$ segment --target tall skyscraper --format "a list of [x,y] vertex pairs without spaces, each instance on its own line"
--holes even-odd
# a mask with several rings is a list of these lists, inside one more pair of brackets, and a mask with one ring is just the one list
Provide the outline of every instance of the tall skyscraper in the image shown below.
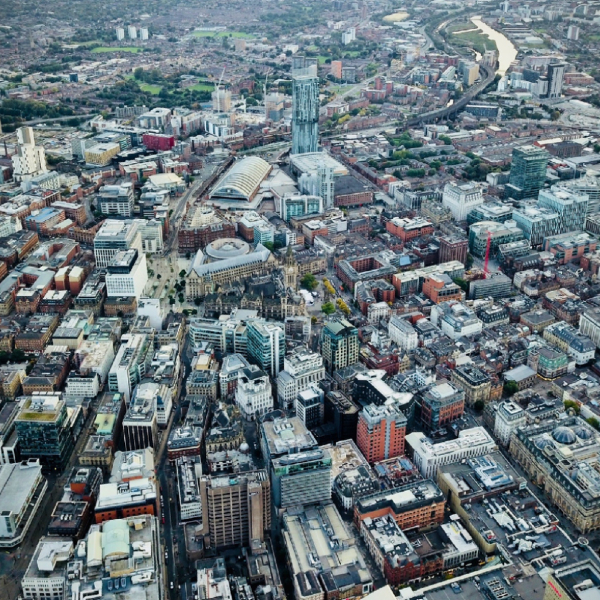
[[547,76],[548,82],[548,91],[547,98],[557,98],[561,97],[564,78],[564,75],[566,71],[566,63],[553,63],[548,66]]
[[319,93],[319,82],[316,65],[297,67],[292,70],[292,154],[299,154],[316,152],[318,148]]
[[282,327],[272,323],[268,323],[260,320],[253,320],[248,322],[247,331],[248,356],[249,360],[274,377],[284,368],[285,344],[285,333]]
[[514,148],[512,155],[512,163],[510,173],[509,184],[506,185],[507,196],[518,200],[529,198],[536,198],[546,179],[546,170],[549,158],[549,154],[545,149],[531,145]]
[[407,419],[394,402],[389,402],[382,406],[369,404],[360,412],[357,427],[357,444],[367,461],[372,463],[402,455],[404,454],[405,439]]
[[22,127],[17,130],[17,135],[18,147],[17,154],[13,156],[13,171],[14,177],[17,182],[25,181],[34,177],[48,172],[47,168],[44,148],[36,146],[33,129],[30,127]]
[[323,328],[321,338],[322,352],[324,363],[328,371],[331,372],[356,363],[359,357],[359,349],[358,330],[349,322],[345,319],[328,321]]

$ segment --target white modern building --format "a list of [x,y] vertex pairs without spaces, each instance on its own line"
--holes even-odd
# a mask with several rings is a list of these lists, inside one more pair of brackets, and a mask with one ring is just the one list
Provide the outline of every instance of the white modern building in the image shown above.
[[22,127],[17,130],[17,141],[18,145],[17,152],[12,158],[13,166],[13,178],[19,183],[48,172],[46,161],[44,148],[35,144],[34,130],[30,127]]
[[403,350],[408,352],[417,348],[418,346],[418,335],[416,331],[406,319],[403,319],[397,315],[392,315],[389,322],[388,329],[388,334],[391,340],[399,346]]
[[122,217],[132,217],[134,205],[134,188],[132,183],[125,183],[118,185],[109,185],[103,186],[99,189],[97,201],[98,205],[98,210],[105,215],[118,215]]
[[496,412],[494,424],[494,434],[499,441],[503,446],[508,447],[513,432],[520,427],[526,425],[527,421],[527,416],[525,411],[516,403],[512,401],[504,401],[499,404]]
[[142,250],[142,245],[140,228],[141,220],[122,220],[106,219],[94,237],[94,251],[96,266],[102,268],[107,267],[117,253],[120,251],[132,249]]
[[121,345],[110,369],[108,379],[110,391],[119,392],[124,395],[125,401],[129,403],[133,389],[142,379],[150,365],[152,357],[153,341],[149,335],[140,333],[122,335]]
[[186,456],[178,458],[176,462],[177,474],[177,483],[179,495],[180,515],[181,520],[185,520],[196,519],[201,520],[203,516],[199,483],[202,476],[202,466],[198,456]]
[[477,317],[474,311],[469,307],[458,302],[454,303],[450,301],[441,303],[432,307],[431,316],[431,321],[433,325],[440,327],[443,333],[453,340],[463,337],[467,337],[481,333],[483,328],[483,323]]
[[306,390],[313,384],[318,384],[325,376],[325,370],[322,356],[318,353],[310,351],[308,348],[302,346],[297,348],[284,358],[284,370],[279,373],[277,379],[277,391],[279,407],[284,408],[289,408],[293,406],[298,394]]
[[475,182],[463,183],[451,183],[446,184],[443,191],[442,204],[451,211],[456,221],[466,221],[468,214],[475,208],[483,204],[484,200],[481,186]]
[[52,537],[41,537],[21,581],[24,600],[63,600],[66,589],[67,576],[66,578],[67,563],[73,556],[74,546],[72,540]]
[[242,370],[239,375],[235,398],[236,403],[245,419],[250,420],[255,420],[273,410],[273,400],[269,378],[267,374],[255,365],[249,367]]
[[140,30],[140,37],[142,41],[147,41],[149,38],[149,31],[147,27],[141,27]]
[[47,490],[47,481],[42,475],[42,469],[39,459],[30,459],[16,463],[0,465],[0,513],[2,517],[0,521],[0,548],[11,548],[21,543],[27,533],[32,522],[37,516],[37,511]]
[[135,26],[130,25],[127,29],[128,33],[129,39],[133,40],[137,39],[137,30]]
[[436,444],[420,432],[414,432],[406,436],[406,442],[412,455],[412,459],[424,478],[435,478],[438,467],[458,462],[462,460],[485,455],[497,449],[496,443],[482,426],[461,431],[456,439]]
[[150,220],[141,220],[139,229],[141,237],[142,249],[143,252],[152,254],[162,252],[164,247],[163,234],[163,225],[159,220],[154,219]]
[[116,35],[117,41],[121,41],[124,39],[125,35],[125,31],[123,27],[117,27],[116,30]]
[[136,297],[138,300],[143,294],[148,281],[148,274],[147,270],[146,257],[144,253],[140,253],[134,249],[125,251],[121,251],[117,253],[107,267],[106,281],[107,297]]

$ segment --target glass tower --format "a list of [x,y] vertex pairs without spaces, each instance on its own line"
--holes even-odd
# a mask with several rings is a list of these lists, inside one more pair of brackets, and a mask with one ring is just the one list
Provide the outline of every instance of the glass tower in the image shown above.
[[549,158],[549,154],[545,149],[531,145],[513,149],[509,184],[505,187],[509,197],[519,200],[529,198],[536,198],[546,179],[546,170]]
[[292,74],[292,154],[300,154],[317,152],[318,146],[319,94],[319,81],[315,64],[307,67],[293,69]]

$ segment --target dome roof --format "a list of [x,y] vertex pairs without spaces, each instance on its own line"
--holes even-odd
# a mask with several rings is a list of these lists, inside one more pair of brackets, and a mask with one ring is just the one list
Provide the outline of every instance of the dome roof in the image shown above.
[[577,438],[574,431],[568,427],[564,426],[559,426],[554,429],[552,434],[553,438],[558,442],[564,444],[571,444],[575,442]]
[[536,447],[542,450],[547,447],[550,446],[554,446],[553,441],[546,437],[542,437],[538,439],[535,442]]
[[587,440],[592,438],[594,434],[591,430],[583,426],[579,426],[574,430],[578,438],[582,439],[583,440]]

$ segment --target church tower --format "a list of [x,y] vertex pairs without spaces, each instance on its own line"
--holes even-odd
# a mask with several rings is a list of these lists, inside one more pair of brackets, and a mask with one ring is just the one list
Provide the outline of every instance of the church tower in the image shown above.
[[291,288],[295,290],[297,286],[298,268],[297,263],[292,250],[291,246],[288,246],[285,259],[285,283],[286,289]]

